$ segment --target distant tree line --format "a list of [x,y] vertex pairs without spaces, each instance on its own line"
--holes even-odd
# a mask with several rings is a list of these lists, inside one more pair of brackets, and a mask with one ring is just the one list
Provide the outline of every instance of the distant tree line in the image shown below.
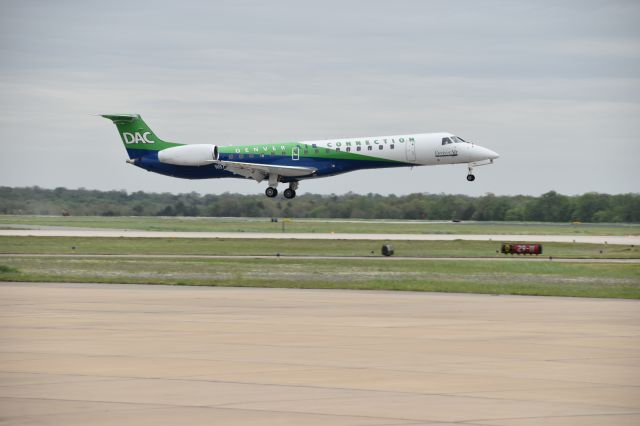
[[518,195],[514,196],[497,196],[491,193],[478,197],[459,195],[417,193],[403,196],[370,194],[362,195],[350,193],[343,195],[302,194],[293,200],[269,199],[262,195],[243,195],[228,193],[217,195],[201,195],[195,192],[182,194],[111,191],[60,188],[46,189],[35,187],[19,188],[0,187],[0,214],[8,214],[132,216],[201,216],[224,217],[282,217],[317,218],[408,219],[449,220],[566,222],[571,221],[640,223],[640,194],[633,193],[614,195],[597,193],[569,196],[550,191],[538,197]]

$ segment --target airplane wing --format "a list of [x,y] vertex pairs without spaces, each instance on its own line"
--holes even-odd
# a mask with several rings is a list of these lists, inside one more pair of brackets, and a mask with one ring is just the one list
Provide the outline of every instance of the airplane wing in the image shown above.
[[269,175],[274,174],[279,176],[298,177],[313,175],[317,170],[316,168],[278,165],[255,163],[237,162],[233,161],[215,160],[212,163],[222,165],[228,171],[235,174],[256,180],[258,182],[269,178]]

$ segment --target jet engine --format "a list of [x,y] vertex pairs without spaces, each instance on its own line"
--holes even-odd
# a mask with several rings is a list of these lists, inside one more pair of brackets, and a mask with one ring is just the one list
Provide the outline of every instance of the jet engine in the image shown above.
[[174,165],[187,166],[201,166],[211,164],[213,161],[218,160],[219,155],[217,146],[208,144],[191,144],[168,148],[158,152],[158,159],[160,162]]

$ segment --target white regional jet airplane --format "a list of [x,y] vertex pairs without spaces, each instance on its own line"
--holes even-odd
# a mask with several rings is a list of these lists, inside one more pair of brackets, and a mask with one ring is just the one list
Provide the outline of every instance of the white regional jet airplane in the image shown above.
[[165,141],[157,137],[138,114],[102,115],[113,121],[117,127],[129,156],[128,162],[149,171],[175,177],[191,179],[222,178],[246,178],[268,183],[265,193],[269,198],[278,195],[277,187],[279,183],[287,183],[288,187],[282,192],[285,198],[294,198],[300,180],[330,176],[356,170],[378,168],[426,166],[463,163],[468,165],[467,181],[475,180],[472,168],[491,163],[500,156],[491,150],[467,141],[450,133],[405,134],[393,136],[380,136],[233,146],[220,146],[213,144],[181,144]]

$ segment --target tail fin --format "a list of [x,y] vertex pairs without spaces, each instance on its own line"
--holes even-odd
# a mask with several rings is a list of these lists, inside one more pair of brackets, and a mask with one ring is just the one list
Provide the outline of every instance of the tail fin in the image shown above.
[[145,154],[139,150],[150,151],[159,151],[168,148],[183,145],[177,143],[167,142],[157,137],[154,132],[150,129],[138,114],[117,114],[115,115],[101,115],[103,117],[111,120],[116,126],[130,158],[137,157]]

